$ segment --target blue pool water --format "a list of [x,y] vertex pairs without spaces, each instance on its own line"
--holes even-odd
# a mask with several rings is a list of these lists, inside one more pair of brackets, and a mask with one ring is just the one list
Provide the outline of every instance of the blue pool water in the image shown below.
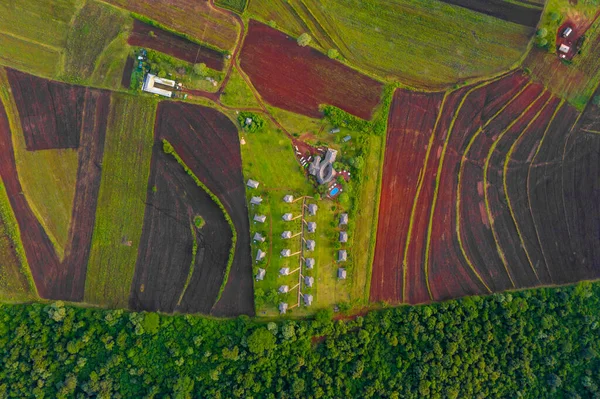
[[331,196],[335,196],[339,191],[340,190],[336,187],[335,187],[331,190],[330,194]]

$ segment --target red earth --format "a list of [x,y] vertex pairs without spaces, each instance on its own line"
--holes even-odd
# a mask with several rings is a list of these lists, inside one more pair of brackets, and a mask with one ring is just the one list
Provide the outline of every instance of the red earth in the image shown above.
[[134,20],[133,29],[128,39],[128,43],[133,46],[144,47],[153,49],[191,63],[205,63],[208,67],[219,71],[224,68],[224,54],[212,49],[193,42],[180,36],[142,22],[138,20]]
[[597,240],[600,229],[600,211],[596,199],[599,191],[598,142],[600,123],[596,106],[589,105],[576,128],[577,111],[554,97],[540,85],[530,83],[524,75],[517,72],[475,87],[461,89],[445,95],[438,93],[420,94],[398,89],[395,94],[389,123],[371,292],[371,301],[418,303],[533,286],[568,283],[600,276],[600,255],[591,240]]
[[[252,268],[250,249],[249,223],[244,180],[242,173],[241,154],[237,128],[225,115],[212,108],[189,104],[172,102],[161,102],[158,107],[155,130],[156,139],[167,139],[173,146],[177,153],[194,173],[220,200],[231,218],[238,233],[234,259],[226,286],[220,300],[211,309],[212,314],[218,316],[233,316],[241,314],[254,315]],[[220,266],[213,272],[223,274]]]
[[318,107],[323,104],[333,105],[361,118],[370,119],[374,109],[379,103],[382,91],[382,83],[361,74],[308,46],[302,47],[297,44],[296,40],[277,30],[251,19],[248,31],[240,56],[240,66],[250,78],[252,83],[263,98],[272,105],[301,114],[317,118],[323,116]]
[[[58,92],[67,93],[75,92],[74,97],[81,99],[81,104],[63,107],[58,99],[54,100],[58,110],[69,109],[77,115],[48,115],[49,118],[59,120],[64,117],[70,120],[78,120],[81,126],[79,148],[79,161],[75,196],[68,243],[63,262],[59,261],[53,246],[43,228],[33,213],[22,191],[16,168],[11,135],[4,108],[0,106],[0,151],[3,155],[0,159],[0,173],[19,226],[23,244],[31,272],[39,294],[42,298],[78,301],[83,299],[86,271],[95,218],[107,121],[110,108],[110,92],[95,90],[54,82],[41,82],[43,79],[7,70],[14,97],[30,102],[31,109],[44,109],[35,102],[44,100],[44,96],[26,96],[19,91],[26,93],[36,92],[31,88],[45,87],[45,84],[63,86]],[[56,133],[50,129],[45,130],[34,123],[43,123],[46,119],[33,117],[26,120],[33,131]],[[69,97],[64,101],[72,101]]]

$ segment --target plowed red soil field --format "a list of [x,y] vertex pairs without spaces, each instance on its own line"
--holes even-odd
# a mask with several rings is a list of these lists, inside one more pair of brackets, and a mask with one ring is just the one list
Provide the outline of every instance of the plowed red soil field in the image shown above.
[[[175,150],[193,172],[220,200],[233,221],[238,235],[234,259],[226,286],[220,300],[213,306],[211,313],[218,316],[232,316],[242,314],[254,315],[252,271],[250,245],[248,212],[245,197],[245,189],[242,172],[240,145],[237,128],[225,115],[211,108],[181,103],[163,102],[159,104],[155,131],[156,139],[166,139],[172,144]],[[211,272],[222,278],[222,265],[215,265]],[[196,300],[190,297],[190,301]]]
[[[224,66],[224,55],[217,51],[193,42],[182,37],[147,24],[135,19],[132,31],[128,39],[128,43],[134,46],[145,47],[162,52],[190,63],[204,63],[209,67],[216,70],[222,70]],[[153,32],[152,36],[150,32]]]
[[[227,263],[232,241],[232,232],[219,207],[202,188],[198,187],[191,177],[185,172],[172,155],[164,153],[161,142],[157,140],[153,153],[143,233],[130,298],[131,309],[170,312],[177,311],[191,313],[209,313],[215,302]],[[206,224],[200,229],[194,227],[194,219],[196,215],[201,216]],[[185,285],[191,267],[193,268],[189,285]],[[192,252],[194,240],[198,250],[194,258]]]
[[79,145],[85,90],[79,87],[43,79],[14,70],[7,69],[15,101],[18,108],[26,144],[28,150],[37,150],[67,148],[77,148]]
[[[82,300],[84,291],[86,270],[95,217],[98,192],[99,188],[105,135],[110,103],[110,92],[77,87],[55,82],[47,82],[48,85],[66,86],[56,91],[74,93],[74,97],[82,100],[76,107],[77,111],[75,116],[66,116],[80,122],[79,163],[71,226],[64,260],[60,262],[46,233],[32,211],[22,191],[15,164],[10,128],[6,120],[6,116],[3,106],[0,115],[0,172],[19,225],[24,248],[37,289],[41,297],[51,299]],[[31,102],[31,108],[41,108],[36,102],[43,101],[45,97],[27,96],[19,92],[29,93],[33,92],[32,87],[44,87],[44,80],[8,70],[8,75],[15,98],[19,97],[23,103]],[[44,123],[45,119],[33,117],[26,120],[34,131],[41,131],[42,127],[37,123]],[[54,100],[60,110],[60,98]],[[52,116],[59,121],[63,116]]]
[[[591,241],[598,241],[600,229],[600,209],[597,203],[600,180],[598,176],[598,127],[600,121],[590,104],[576,128],[571,131],[578,115],[575,109],[562,103],[539,85],[530,83],[525,76],[517,72],[481,85],[447,94],[440,103],[440,93],[416,94],[399,90],[395,95],[388,131],[378,231],[371,290],[371,301],[417,303],[547,284],[561,284],[600,276],[600,255]],[[417,142],[409,139],[420,134],[430,139]],[[415,117],[413,123],[407,123],[407,114]],[[420,102],[410,101],[421,96]]]
[[542,7],[533,7],[519,4],[515,2],[511,2],[504,0],[442,0],[443,2],[455,5],[511,22],[535,28],[541,16],[542,11]]
[[250,78],[253,84],[264,99],[274,106],[313,117],[320,117],[319,104],[333,105],[364,119],[370,119],[373,111],[379,102],[382,91],[382,84],[332,59],[310,47],[302,47],[297,44],[296,40],[277,30],[251,19],[248,31],[240,56],[240,66]]

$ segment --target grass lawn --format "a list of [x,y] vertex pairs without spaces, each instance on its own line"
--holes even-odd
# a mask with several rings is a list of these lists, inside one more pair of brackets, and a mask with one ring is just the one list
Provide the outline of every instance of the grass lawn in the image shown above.
[[273,0],[252,0],[248,9],[250,15],[266,22],[273,19],[279,28],[296,36],[308,29],[319,47],[335,48],[352,65],[380,77],[395,79],[419,87],[434,87],[447,86],[471,77],[483,76],[505,70],[517,62],[525,51],[532,33],[530,28],[525,27],[435,0],[403,0],[396,2],[386,2],[381,0],[351,1],[334,0],[323,2],[316,0],[296,0],[290,3],[297,6],[281,5],[275,8]]
[[220,98],[223,104],[231,107],[242,108],[258,108],[259,106],[251,90],[243,79],[235,66],[231,73],[230,78],[225,89]]
[[247,4],[249,0],[217,0],[215,1],[216,5],[229,9],[238,13],[241,14],[246,10]]
[[78,155],[76,149],[63,149],[36,151],[27,151],[17,108],[13,98],[9,91],[9,85],[5,71],[0,70],[0,96],[6,110],[10,123],[17,169],[24,193],[34,213],[44,227],[60,258],[62,259],[67,242],[77,178],[78,162]]
[[31,273],[28,267],[26,256],[20,240],[20,231],[4,187],[0,180],[0,299],[3,301],[17,301],[32,300],[37,298],[36,290]]
[[88,0],[75,18],[67,37],[65,52],[64,79],[80,83],[84,82],[93,74],[95,64],[106,47],[123,31],[127,31],[131,23],[131,18],[124,11],[108,5],[94,1]]
[[112,306],[126,306],[136,263],[139,243],[142,231],[153,141],[153,130],[157,103],[154,98],[139,97],[122,94],[113,94],[103,161],[103,169],[90,256],[87,272],[84,301]]

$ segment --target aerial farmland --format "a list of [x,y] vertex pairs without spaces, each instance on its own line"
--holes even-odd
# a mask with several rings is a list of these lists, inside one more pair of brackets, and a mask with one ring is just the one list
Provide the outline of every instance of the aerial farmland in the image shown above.
[[[511,302],[505,298],[546,290],[578,290],[600,279],[600,5],[596,0],[363,0],[168,0],[25,0],[0,3],[0,301],[42,307],[54,317],[65,305],[106,312],[108,325],[126,311],[135,334],[174,323],[238,323],[236,335],[249,325],[268,326],[269,337],[256,338],[262,345],[278,334],[278,323],[333,320],[362,328],[363,320],[391,308],[412,314],[478,301]],[[361,397],[356,387],[334,392],[308,382],[278,382],[265,376],[265,387],[285,386],[285,397]],[[420,383],[412,392],[374,387],[370,397],[476,397],[455,385],[456,395]],[[218,366],[181,397],[254,397],[236,380],[236,393],[200,388],[217,382],[224,367]],[[225,350],[202,350],[206,361],[247,359],[236,352],[253,345],[244,338],[243,344],[221,341]],[[311,330],[306,345],[319,350],[334,330]],[[194,348],[178,349],[164,344],[182,366],[191,368]],[[550,376],[554,390],[533,397],[569,397]],[[121,397],[164,394],[135,388]],[[352,365],[356,377],[377,363]],[[480,397],[518,397],[509,389]],[[406,339],[388,335],[384,339],[394,347]],[[128,368],[131,377],[153,366]],[[195,346],[203,349],[204,338],[194,335]],[[67,389],[67,382],[53,383],[56,390]],[[92,395],[91,381],[80,392]],[[12,397],[28,397],[26,387]]]

